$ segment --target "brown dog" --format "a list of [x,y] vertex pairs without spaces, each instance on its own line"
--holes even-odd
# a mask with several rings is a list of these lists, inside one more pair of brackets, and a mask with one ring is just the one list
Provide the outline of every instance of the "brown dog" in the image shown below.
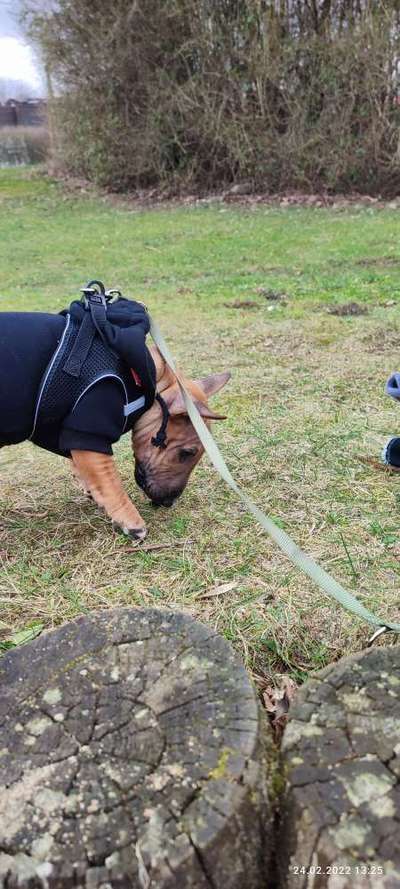
[[[160,425],[161,408],[157,402],[139,418],[132,434],[132,445],[135,458],[135,477],[138,484],[156,506],[171,506],[175,499],[183,492],[192,471],[200,459],[204,451],[187,414],[175,376],[154,346],[151,351],[156,367],[157,391],[161,394],[169,410],[169,417],[167,429],[167,446],[164,450],[152,447],[151,440]],[[138,540],[143,540],[147,533],[144,521],[124,489],[112,456],[88,451],[72,450],[71,454],[74,474],[85,490],[124,533]],[[221,420],[226,418],[215,413],[207,406],[207,399],[221,389],[229,381],[230,373],[224,372],[196,381],[183,379],[198,409],[208,425],[211,420]]]

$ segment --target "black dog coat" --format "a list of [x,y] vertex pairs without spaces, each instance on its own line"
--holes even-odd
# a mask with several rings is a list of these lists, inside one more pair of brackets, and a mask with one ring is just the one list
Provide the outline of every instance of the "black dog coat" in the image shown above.
[[[14,444],[29,439],[39,446],[64,456],[76,449],[112,454],[112,444],[133,427],[138,417],[152,405],[155,394],[155,366],[145,343],[150,321],[142,304],[120,298],[108,306],[102,329],[91,328],[88,310],[81,302],[73,302],[69,310],[57,315],[37,313],[0,313],[0,445]],[[74,346],[84,325],[90,336],[83,336],[85,348],[77,351]]]

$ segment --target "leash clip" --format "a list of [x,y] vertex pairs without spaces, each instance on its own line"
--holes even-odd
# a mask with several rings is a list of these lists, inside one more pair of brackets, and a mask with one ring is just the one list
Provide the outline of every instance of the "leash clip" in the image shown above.
[[122,292],[118,289],[110,289],[105,292],[105,298],[107,302],[112,302],[116,301],[120,298],[122,297]]
[[107,296],[103,282],[94,278],[80,291],[83,295],[83,300],[86,310],[92,305],[97,306],[103,306],[106,310],[107,304]]
[[385,625],[382,625],[376,630],[367,642],[367,647],[371,647],[376,640],[382,635],[386,633],[391,631],[391,628]]
[[[105,291],[105,297],[108,302],[114,302],[123,297],[122,291],[117,288],[113,288]],[[147,305],[143,302],[139,300],[135,300],[136,303],[144,308],[148,315],[148,309]]]

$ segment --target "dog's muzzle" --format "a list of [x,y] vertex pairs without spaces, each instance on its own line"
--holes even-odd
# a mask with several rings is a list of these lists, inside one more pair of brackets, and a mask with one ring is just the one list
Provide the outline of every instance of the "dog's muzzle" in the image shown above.
[[165,493],[158,493],[148,481],[146,471],[140,462],[136,462],[135,469],[135,480],[138,485],[149,498],[151,501],[153,506],[158,507],[162,506],[167,507],[171,507],[174,502],[181,494],[183,489],[172,490]]
[[178,493],[174,493],[160,498],[156,497],[151,497],[152,506],[156,508],[162,506],[167,507],[167,508],[172,506],[174,502],[177,498],[179,496],[180,492]]

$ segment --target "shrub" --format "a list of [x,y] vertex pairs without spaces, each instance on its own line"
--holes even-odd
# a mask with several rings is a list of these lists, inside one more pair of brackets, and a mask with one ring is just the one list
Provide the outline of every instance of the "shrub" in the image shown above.
[[62,159],[68,170],[119,190],[168,183],[170,188],[220,188],[246,178],[252,187],[276,190],[291,188],[394,192],[400,186],[398,61],[399,51],[399,0],[263,0],[118,0],[58,0],[57,9],[46,14],[32,10],[26,14],[62,95],[57,104]]

